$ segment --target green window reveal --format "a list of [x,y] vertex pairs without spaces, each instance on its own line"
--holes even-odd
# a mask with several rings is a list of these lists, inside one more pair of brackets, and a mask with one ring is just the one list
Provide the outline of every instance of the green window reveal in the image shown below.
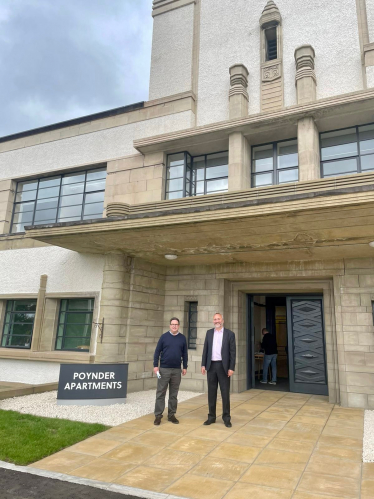
[[56,342],[56,350],[70,350],[89,351],[92,327],[93,315],[94,299],[62,299],[61,303]]
[[34,324],[36,308],[36,300],[9,300],[7,303],[1,347],[30,349]]

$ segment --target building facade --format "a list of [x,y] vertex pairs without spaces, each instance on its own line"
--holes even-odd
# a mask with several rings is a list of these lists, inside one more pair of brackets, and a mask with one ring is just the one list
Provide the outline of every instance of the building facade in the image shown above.
[[153,388],[152,361],[155,344],[173,316],[180,316],[182,332],[189,338],[189,369],[182,388],[203,391],[207,384],[199,369],[204,338],[215,311],[223,311],[226,325],[237,333],[238,360],[232,386],[234,392],[256,387],[261,367],[258,352],[262,326],[277,335],[279,376],[287,390],[329,395],[330,401],[344,406],[374,408],[374,248],[370,245],[374,240],[374,3],[366,0],[294,1],[221,0],[153,0],[154,26],[149,101],[6,137],[0,138],[0,380],[39,383],[57,381],[60,363],[129,363],[129,391]]

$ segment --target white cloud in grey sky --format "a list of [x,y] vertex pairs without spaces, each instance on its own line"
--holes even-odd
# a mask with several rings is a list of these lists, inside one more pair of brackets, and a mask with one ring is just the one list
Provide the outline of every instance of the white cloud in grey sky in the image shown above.
[[130,104],[148,99],[149,76],[152,32],[151,0],[0,0],[0,136],[6,135]]

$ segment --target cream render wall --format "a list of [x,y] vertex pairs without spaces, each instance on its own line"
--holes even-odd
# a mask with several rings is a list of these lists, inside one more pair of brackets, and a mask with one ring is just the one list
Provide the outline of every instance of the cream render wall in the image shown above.
[[21,383],[36,384],[34,385],[58,382],[60,368],[60,364],[56,363],[36,361],[7,359],[0,359],[0,381],[16,382]]
[[[277,0],[276,2],[282,17],[285,106],[296,105],[294,50],[302,44],[312,44],[316,53],[317,98],[319,99],[363,89],[356,5],[353,0],[333,0],[329,2],[314,0],[308,2]],[[201,11],[201,31],[197,125],[228,119],[229,66],[236,63],[243,63],[249,70],[248,84],[249,102],[249,114],[260,112],[260,37],[259,18],[267,0],[227,0],[223,2],[212,0],[202,0]]]
[[365,0],[366,2],[366,8],[368,24],[370,42],[374,42],[374,2],[371,0]]
[[100,292],[102,284],[102,275],[104,263],[104,255],[85,255],[54,246],[46,247],[0,251],[0,295],[30,293],[37,293],[39,288],[41,274],[48,274],[47,293],[77,292]]
[[192,64],[193,36],[194,4],[189,5],[173,10],[167,12],[154,18],[150,84],[149,99],[155,99],[191,90]]
[[191,111],[185,111],[180,113],[104,130],[24,148],[0,153],[0,179],[10,178],[14,179],[20,177],[50,172],[66,168],[93,163],[102,162],[137,153],[133,146],[133,140],[161,133],[188,128],[193,124],[194,116]]

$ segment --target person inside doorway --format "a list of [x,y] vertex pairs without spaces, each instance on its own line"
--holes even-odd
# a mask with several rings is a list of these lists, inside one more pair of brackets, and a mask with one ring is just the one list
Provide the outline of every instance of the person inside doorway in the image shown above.
[[270,334],[266,328],[263,328],[262,331],[263,338],[261,346],[264,351],[263,372],[263,378],[260,382],[264,384],[267,384],[268,370],[271,364],[272,378],[270,382],[269,380],[269,384],[276,385],[277,379],[277,353],[278,355],[276,338],[274,334]]

